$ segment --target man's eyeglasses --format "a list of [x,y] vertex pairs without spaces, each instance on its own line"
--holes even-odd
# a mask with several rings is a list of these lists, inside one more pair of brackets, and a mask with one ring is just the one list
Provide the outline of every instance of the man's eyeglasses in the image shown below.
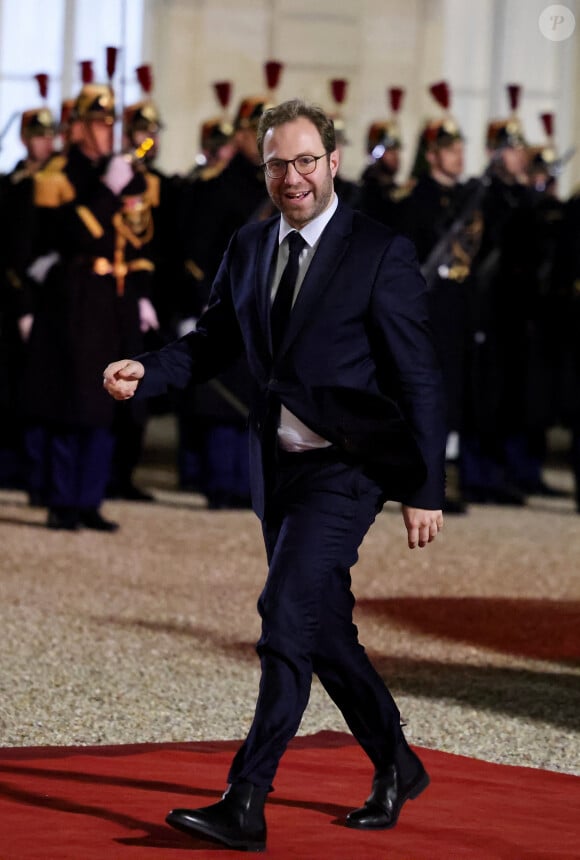
[[281,159],[272,159],[260,165],[265,171],[268,177],[272,179],[280,179],[285,176],[289,165],[292,164],[297,172],[301,175],[309,175],[316,169],[317,163],[320,159],[329,154],[325,152],[321,155],[317,156],[307,155],[301,155],[294,159],[287,160]]

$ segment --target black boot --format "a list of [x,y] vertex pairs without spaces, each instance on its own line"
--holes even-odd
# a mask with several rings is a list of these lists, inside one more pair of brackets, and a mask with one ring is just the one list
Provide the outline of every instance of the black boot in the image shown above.
[[167,815],[166,822],[171,826],[192,836],[205,836],[218,841],[233,849],[260,852],[264,850],[266,845],[266,824],[264,814],[264,805],[268,791],[247,782],[233,783],[226,791],[220,801],[215,804],[198,809],[174,809]]
[[375,773],[371,793],[364,806],[349,813],[346,819],[346,826],[359,829],[378,830],[389,829],[395,826],[404,803],[409,799],[415,799],[429,785],[430,779],[419,758],[409,747],[406,741],[403,737],[395,751],[394,762],[385,769]]
[[105,519],[97,508],[81,508],[78,515],[78,519],[81,526],[98,531],[109,532],[114,532],[118,530],[119,526],[116,522]]

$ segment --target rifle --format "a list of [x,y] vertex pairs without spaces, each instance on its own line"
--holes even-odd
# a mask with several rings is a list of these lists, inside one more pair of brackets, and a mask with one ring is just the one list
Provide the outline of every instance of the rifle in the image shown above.
[[464,280],[470,272],[467,263],[454,268],[458,270],[453,276],[453,267],[454,253],[453,246],[480,207],[484,195],[491,182],[492,161],[488,166],[480,179],[473,182],[477,184],[474,191],[468,198],[457,216],[447,231],[438,241],[432,249],[427,259],[420,268],[430,290],[438,278],[460,280]]
[[20,111],[14,111],[3,128],[0,132],[0,152],[2,147],[2,142],[4,138],[8,132],[14,121],[20,115]]

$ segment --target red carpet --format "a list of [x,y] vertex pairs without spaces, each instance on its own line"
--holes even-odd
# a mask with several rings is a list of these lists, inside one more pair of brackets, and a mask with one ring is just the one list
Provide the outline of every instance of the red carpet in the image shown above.
[[[275,791],[267,805],[268,857],[310,860],[532,860],[580,857],[580,778],[538,770],[503,766],[427,750],[420,751],[433,780],[430,787],[418,800],[407,804],[394,831],[367,834],[339,826],[347,812],[367,797],[371,772],[363,753],[348,735],[328,732],[295,740],[282,762]],[[205,841],[195,840],[166,827],[163,816],[172,806],[201,806],[219,799],[236,742],[73,748],[33,748],[0,750],[0,860],[175,860],[180,857],[212,858],[245,856]]]

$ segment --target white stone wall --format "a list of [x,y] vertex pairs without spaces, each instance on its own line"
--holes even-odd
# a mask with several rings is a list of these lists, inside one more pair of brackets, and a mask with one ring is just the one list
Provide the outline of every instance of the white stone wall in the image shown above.
[[[419,128],[426,117],[439,113],[426,88],[436,80],[447,79],[452,89],[452,111],[467,135],[467,174],[479,173],[486,163],[484,144],[485,126],[491,117],[508,115],[506,83],[522,83],[523,93],[520,114],[531,143],[543,141],[538,114],[551,110],[556,113],[556,137],[561,151],[580,142],[580,109],[578,90],[580,59],[580,0],[564,0],[577,17],[575,35],[563,42],[552,42],[540,34],[537,19],[549,0],[357,0],[201,0],[147,0],[144,60],[153,62],[156,97],[166,122],[160,163],[171,172],[187,170],[197,153],[198,128],[204,119],[219,112],[211,84],[218,79],[233,81],[232,114],[242,96],[265,93],[264,62],[272,58],[284,63],[277,99],[300,96],[334,110],[328,82],[335,77],[349,80],[347,98],[342,110],[351,143],[343,153],[343,173],[356,178],[366,162],[365,137],[369,122],[388,115],[387,88],[400,85],[407,89],[400,117],[405,143],[402,175],[406,175],[413,159]],[[580,183],[580,150],[559,181],[564,195]]]

